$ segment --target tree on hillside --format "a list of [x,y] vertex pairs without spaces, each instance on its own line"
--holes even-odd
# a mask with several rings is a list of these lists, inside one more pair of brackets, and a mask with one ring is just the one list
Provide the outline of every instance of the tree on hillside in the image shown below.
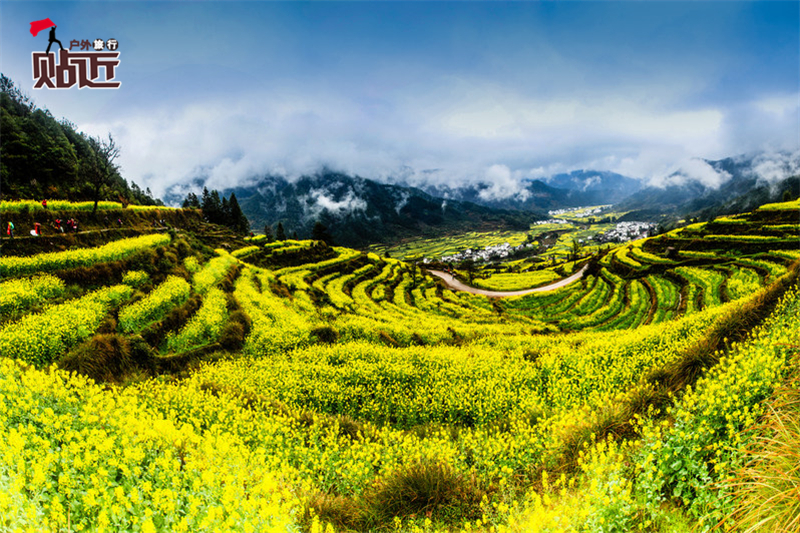
[[217,223],[230,227],[231,224],[230,209],[228,201],[223,195],[221,201],[221,207],[219,219]]
[[276,231],[276,240],[278,241],[282,241],[286,240],[286,236],[284,228],[281,222],[279,222]]
[[35,105],[31,98],[16,87],[12,80],[0,73],[0,92],[7,94],[10,99],[20,108],[20,111],[26,111],[29,113],[35,109]]
[[208,223],[223,225],[238,233],[243,234],[249,233],[250,225],[248,220],[241,209],[234,193],[228,198],[220,195],[217,190],[209,190],[204,186],[201,200],[193,193],[188,194],[183,203],[183,207],[199,207],[202,209],[204,218]]
[[198,209],[201,208],[200,200],[195,193],[191,192],[187,194],[187,195],[182,205],[183,208],[194,208]]
[[[75,124],[66,119],[56,120],[48,109],[36,107],[32,99],[19,90],[9,78],[0,75],[0,130],[2,134],[0,145],[0,179],[4,196],[8,198],[65,199],[73,201],[97,200],[102,198],[117,199],[124,203],[133,203],[147,205],[164,205],[158,200],[154,199],[134,184],[128,184],[119,173],[114,161],[114,152],[120,150],[115,144],[91,137],[82,132],[78,132]],[[98,153],[104,146],[110,150],[105,153]],[[87,179],[90,172],[93,179]]]
[[92,187],[94,205],[92,215],[96,214],[98,203],[104,190],[110,183],[112,177],[118,172],[119,166],[115,164],[115,160],[120,156],[120,150],[110,133],[107,140],[102,140],[96,137],[88,137],[88,143],[92,149],[88,157],[85,157],[81,168],[81,172]]
[[314,226],[312,230],[312,239],[325,242],[326,244],[331,245],[333,244],[333,239],[329,232],[327,227],[321,222],[317,221]]
[[201,206],[205,220],[210,223],[218,224],[222,224],[223,213],[222,208],[222,203],[217,190],[208,191],[208,189],[204,187]]
[[227,225],[232,228],[236,232],[242,234],[248,233],[250,229],[250,225],[249,221],[240,208],[238,201],[234,193],[232,193],[228,202],[228,216],[229,222]]
[[267,223],[264,228],[264,233],[267,242],[271,242],[275,239],[274,238],[271,226]]
[[577,260],[580,254],[581,246],[577,239],[572,239],[572,244],[571,259],[569,259],[573,261]]

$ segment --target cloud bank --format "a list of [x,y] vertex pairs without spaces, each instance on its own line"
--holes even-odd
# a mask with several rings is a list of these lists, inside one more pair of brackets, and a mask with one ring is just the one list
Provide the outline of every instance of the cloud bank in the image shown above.
[[[799,96],[795,94],[758,100],[732,107],[656,105],[644,98],[620,99],[607,94],[588,99],[535,98],[488,83],[443,80],[435,90],[414,96],[407,92],[378,100],[295,88],[240,94],[233,97],[167,105],[117,117],[113,122],[84,125],[88,133],[112,132],[124,149],[121,160],[125,176],[159,195],[199,178],[210,187],[220,189],[241,185],[267,173],[292,178],[319,171],[322,167],[381,181],[400,181],[414,185],[460,185],[486,181],[490,186],[480,194],[488,199],[524,194],[521,181],[579,169],[609,170],[659,185],[666,184],[677,170],[714,188],[727,179],[699,159],[716,159],[759,150],[798,152]],[[780,170],[764,164],[765,177]]]

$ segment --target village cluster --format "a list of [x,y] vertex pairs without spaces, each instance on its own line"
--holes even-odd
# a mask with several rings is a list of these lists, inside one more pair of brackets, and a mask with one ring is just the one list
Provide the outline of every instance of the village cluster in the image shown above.
[[[579,239],[579,244],[583,245],[588,240],[597,243],[621,243],[645,238],[652,235],[656,228],[655,224],[647,222],[618,222],[614,228],[585,239]],[[452,255],[441,257],[442,262],[458,262],[468,260],[477,261],[487,261],[507,258],[519,252],[535,248],[537,245],[531,242],[512,247],[507,241],[506,243],[486,247],[478,250],[468,249]],[[544,221],[537,221],[533,225],[552,224],[565,224],[569,222],[562,219],[551,219]],[[430,262],[426,258],[423,262]]]

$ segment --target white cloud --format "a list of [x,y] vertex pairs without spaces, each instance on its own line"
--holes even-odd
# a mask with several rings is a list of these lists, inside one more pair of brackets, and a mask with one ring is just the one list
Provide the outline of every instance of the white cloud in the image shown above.
[[90,133],[112,132],[122,147],[123,175],[161,196],[172,186],[200,177],[212,188],[227,188],[269,173],[291,178],[316,172],[322,167],[384,181],[399,179],[412,185],[443,184],[452,186],[487,181],[490,187],[481,193],[487,199],[525,193],[520,181],[578,169],[610,170],[657,183],[679,167],[706,183],[716,186],[725,178],[697,163],[696,158],[716,159],[767,148],[797,150],[800,140],[796,134],[800,117],[793,95],[732,106],[678,106],[675,94],[654,99],[640,91],[626,99],[602,93],[582,98],[555,97],[546,99],[511,91],[494,83],[442,79],[432,82],[436,90],[391,94],[377,104],[354,95],[341,96],[313,88],[284,87],[251,94],[239,94],[223,99],[147,108],[147,112],[130,112],[114,122],[82,125]]
[[506,165],[494,164],[487,169],[484,176],[484,181],[488,184],[488,188],[484,189],[479,192],[479,196],[485,200],[496,200],[516,196],[522,201],[526,200],[530,193],[524,187],[518,175],[512,175],[511,171]]
[[409,194],[405,193],[403,193],[400,197],[396,205],[395,206],[395,210],[398,215],[399,215],[402,208],[406,206],[408,203],[410,196]]
[[792,154],[784,152],[770,153],[765,153],[761,154],[754,159],[753,171],[759,178],[771,184],[775,183],[788,177],[800,175],[800,150]]
[[691,180],[697,181],[710,188],[715,189],[730,179],[731,175],[725,171],[719,171],[703,160],[699,159],[691,159],[682,163],[677,171],[678,175],[672,175],[665,179],[664,182],[671,185],[679,185]]
[[317,189],[312,189],[306,199],[308,207],[307,217],[314,218],[326,211],[334,215],[339,215],[354,211],[364,211],[368,208],[365,200],[359,197],[351,190],[340,200],[335,200],[328,195],[326,191]]

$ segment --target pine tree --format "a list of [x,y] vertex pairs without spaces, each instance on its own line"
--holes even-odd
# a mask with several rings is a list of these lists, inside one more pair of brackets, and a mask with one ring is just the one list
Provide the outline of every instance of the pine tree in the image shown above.
[[227,199],[223,196],[221,200],[221,208],[219,224],[230,227],[232,226],[232,220],[229,203]]
[[264,234],[266,238],[267,242],[271,242],[275,239],[274,238],[271,226],[267,223],[264,228]]
[[228,202],[228,206],[230,219],[230,226],[236,233],[245,234],[250,231],[250,225],[249,221],[242,211],[234,192],[232,193]]
[[196,194],[190,191],[187,195],[182,205],[183,208],[195,208],[199,209],[201,206],[200,201]]
[[286,236],[284,228],[281,222],[279,222],[276,231],[276,240],[278,241],[282,241],[286,240]]
[[219,194],[217,190],[212,190],[208,195],[206,190],[204,189],[202,209],[205,218],[209,223],[221,224],[223,219],[222,204]]
[[202,193],[202,199],[201,208],[203,212],[203,215],[206,221],[210,221],[209,214],[212,210],[211,205],[211,198],[209,190],[205,186]]
[[312,239],[324,242],[329,245],[333,244],[332,236],[328,233],[327,228],[321,221],[317,221],[314,226],[312,230]]

